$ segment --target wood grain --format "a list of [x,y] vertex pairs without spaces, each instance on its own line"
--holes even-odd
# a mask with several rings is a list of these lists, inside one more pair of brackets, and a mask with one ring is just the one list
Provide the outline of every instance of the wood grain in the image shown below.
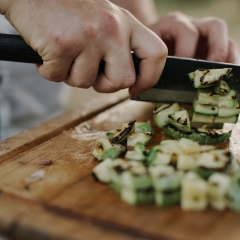
[[[0,231],[5,234],[20,239],[107,239],[125,240],[146,239],[162,239],[191,240],[216,239],[223,240],[227,239],[236,240],[240,238],[240,214],[233,213],[227,210],[222,212],[209,209],[201,212],[184,212],[178,207],[162,209],[153,204],[136,206],[132,206],[122,201],[119,196],[107,186],[94,180],[91,174],[93,168],[98,162],[92,158],[92,153],[94,140],[104,135],[108,131],[118,128],[125,122],[130,120],[145,121],[152,121],[152,112],[154,105],[150,103],[144,103],[127,100],[119,104],[115,105],[88,119],[77,124],[69,116],[69,126],[75,127],[47,138],[42,142],[34,144],[29,148],[22,151],[19,150],[12,155],[4,156],[0,166],[0,189],[2,193],[0,200]],[[230,141],[221,145],[221,147],[230,148],[239,160],[239,134],[240,124],[238,123],[233,131],[233,137]],[[40,169],[45,171],[44,178],[31,184],[26,184],[25,178]],[[166,137],[162,131],[155,126],[155,135],[150,145],[156,144]],[[44,158],[50,159],[53,163],[48,166],[39,166],[38,161]],[[67,125],[67,116],[63,116],[64,124]],[[56,128],[60,128],[57,123]],[[43,126],[43,131],[47,131]],[[55,132],[54,127],[51,131]]]

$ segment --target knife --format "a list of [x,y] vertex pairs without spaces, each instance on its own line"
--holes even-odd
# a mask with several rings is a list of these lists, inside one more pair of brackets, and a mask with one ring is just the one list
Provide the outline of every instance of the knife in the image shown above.
[[[182,103],[192,103],[196,95],[197,90],[193,86],[188,77],[188,73],[192,72],[198,69],[209,69],[228,68],[232,68],[232,75],[227,80],[228,85],[229,83],[230,88],[240,92],[240,66],[235,64],[222,63],[193,59],[183,58],[168,56],[166,62],[163,72],[157,84],[149,90],[145,91],[138,95],[130,97],[133,100],[166,103],[171,103],[175,102]],[[42,64],[42,59],[24,40],[21,36],[17,35],[4,34],[0,34],[0,60],[9,61]],[[136,72],[138,72],[140,60],[132,53]],[[99,68],[100,73],[104,71],[104,62],[101,60]],[[238,99],[240,103],[240,94],[238,94]]]

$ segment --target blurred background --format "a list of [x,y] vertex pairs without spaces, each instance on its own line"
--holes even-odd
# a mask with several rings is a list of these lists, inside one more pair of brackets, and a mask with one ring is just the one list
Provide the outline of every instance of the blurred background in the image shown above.
[[[2,77],[2,81],[0,95],[1,107],[0,109],[1,139],[5,139],[22,131],[33,127],[38,124],[61,114],[67,111],[71,111],[77,109],[81,109],[82,106],[91,99],[100,95],[107,95],[97,93],[92,89],[79,89],[70,87],[64,84],[58,84],[47,81],[39,76],[34,65],[28,64],[4,62],[0,62],[0,74]],[[158,12],[160,17],[171,11],[180,11],[188,15],[196,17],[216,16],[225,20],[229,27],[229,35],[236,40],[240,49],[240,0],[155,0]],[[0,32],[15,34],[16,32],[4,18],[3,16],[0,16]]]

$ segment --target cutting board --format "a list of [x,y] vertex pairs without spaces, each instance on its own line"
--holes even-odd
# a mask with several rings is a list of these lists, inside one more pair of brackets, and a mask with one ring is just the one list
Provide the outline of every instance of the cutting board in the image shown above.
[[[94,180],[91,174],[93,168],[98,162],[91,156],[95,140],[105,135],[106,131],[110,131],[120,127],[124,122],[132,120],[143,121],[152,120],[152,113],[154,105],[150,103],[137,102],[126,99],[126,95],[116,95],[112,98],[103,98],[76,112],[72,112],[56,118],[4,141],[0,145],[0,189],[1,193],[0,200],[0,232],[15,239],[76,239],[91,240],[95,239],[138,240],[148,239],[205,240],[211,239],[226,240],[240,240],[240,214],[234,213],[228,210],[224,211],[218,211],[210,209],[201,212],[195,211],[186,212],[177,207],[162,209],[153,204],[132,206],[122,201],[119,196],[107,186]],[[230,141],[220,145],[224,148],[230,148],[236,158],[240,159],[240,122],[235,127]],[[38,170],[44,170],[43,178],[32,183],[26,183],[25,179]],[[162,131],[154,126],[156,132],[149,146],[159,143],[163,139],[167,138]],[[45,166],[38,165],[41,159],[51,160],[53,164]]]

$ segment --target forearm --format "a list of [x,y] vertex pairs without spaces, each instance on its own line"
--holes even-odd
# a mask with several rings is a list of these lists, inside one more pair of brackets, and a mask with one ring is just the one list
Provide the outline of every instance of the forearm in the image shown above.
[[126,9],[132,13],[139,21],[148,26],[157,21],[158,17],[158,15],[156,11],[155,5],[153,1],[154,0],[112,0],[110,1],[121,7]]

